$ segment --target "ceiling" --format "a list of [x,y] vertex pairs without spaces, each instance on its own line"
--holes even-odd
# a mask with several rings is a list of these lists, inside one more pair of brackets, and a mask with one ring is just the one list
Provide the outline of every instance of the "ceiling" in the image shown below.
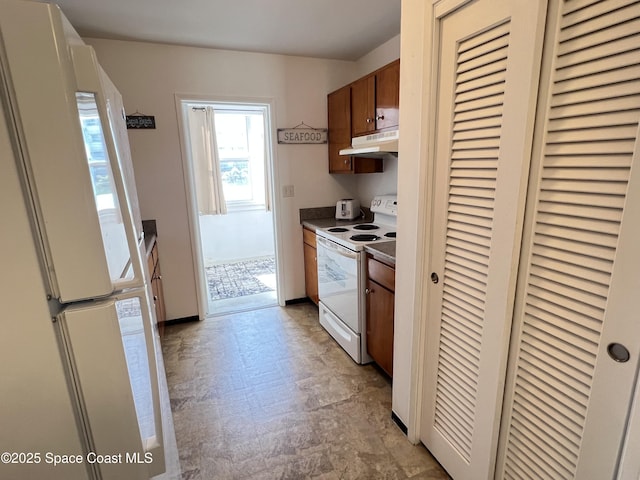
[[81,36],[185,45],[223,49],[292,55],[353,61],[400,33],[400,0],[143,0],[51,0],[59,4],[62,10]]

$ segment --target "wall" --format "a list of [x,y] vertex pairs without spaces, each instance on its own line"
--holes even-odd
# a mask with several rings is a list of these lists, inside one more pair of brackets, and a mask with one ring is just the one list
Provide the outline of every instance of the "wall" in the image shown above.
[[356,61],[356,76],[354,79],[361,77],[399,58],[400,57],[401,41],[401,35],[399,34],[376,48]]
[[431,91],[428,81],[431,64],[429,48],[430,31],[426,26],[430,25],[431,2],[420,0],[402,0],[400,114],[401,135],[399,145],[398,183],[403,186],[398,193],[399,208],[396,271],[394,345],[394,377],[392,397],[392,409],[408,428],[409,439],[417,443],[418,420],[417,410],[418,392],[421,387],[421,366],[415,361],[422,341],[419,327],[423,284],[426,273],[422,271],[425,252],[428,252],[427,217],[429,174],[423,159],[427,158],[428,140],[426,133],[430,130],[427,122],[429,105],[424,93]]
[[[356,178],[356,190],[355,194],[360,201],[362,205],[368,206],[375,195],[393,193],[397,193],[398,189],[398,167],[399,159],[393,156],[388,156],[383,159],[384,165],[384,169],[383,173],[361,175]],[[356,75],[354,80],[363,76],[399,58],[400,56],[400,43],[401,35],[399,34],[370,52],[361,58],[356,63]]]
[[[226,215],[199,215],[200,234],[202,239],[202,248],[205,266],[250,258],[274,255],[273,218],[273,213],[262,210],[248,210],[250,211],[233,212]],[[225,235],[220,235],[220,232],[225,232]]]
[[[326,94],[357,78],[355,62],[337,61],[122,41],[87,38],[86,42],[94,47],[102,66],[122,93],[127,113],[139,112],[156,117],[156,130],[129,131],[142,217],[157,219],[168,319],[197,315],[196,287],[175,100],[175,94],[196,94],[240,99],[250,97],[272,99],[275,105],[274,124],[277,128],[293,127],[302,122],[315,127],[327,127]],[[274,152],[276,193],[281,192],[282,185],[294,185],[295,197],[279,199],[280,235],[284,265],[284,299],[304,297],[304,276],[301,229],[299,223],[299,208],[333,205],[337,199],[350,196],[357,187],[353,176],[332,176],[327,173],[327,145],[279,145],[274,142]]]

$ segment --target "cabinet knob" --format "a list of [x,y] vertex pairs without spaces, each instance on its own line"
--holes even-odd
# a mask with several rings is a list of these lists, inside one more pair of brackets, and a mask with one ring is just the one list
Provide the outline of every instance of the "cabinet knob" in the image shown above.
[[373,118],[366,118],[366,123],[371,123],[375,120]]
[[378,115],[376,116],[376,120],[384,120],[384,115],[382,114],[383,115]]
[[153,298],[155,302],[156,301],[158,300],[158,296],[156,295],[155,294]]
[[372,289],[366,288],[365,290],[365,294],[367,294],[374,293],[374,289]]

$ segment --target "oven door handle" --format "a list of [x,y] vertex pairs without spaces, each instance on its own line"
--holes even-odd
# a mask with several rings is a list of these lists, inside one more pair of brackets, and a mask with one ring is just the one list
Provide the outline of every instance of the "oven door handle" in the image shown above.
[[317,244],[342,256],[353,259],[358,259],[358,253],[348,249],[327,239],[323,237],[317,236]]

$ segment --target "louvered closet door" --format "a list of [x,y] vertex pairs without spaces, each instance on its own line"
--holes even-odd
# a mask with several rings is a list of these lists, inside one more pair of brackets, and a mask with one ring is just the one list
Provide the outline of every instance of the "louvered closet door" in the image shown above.
[[[480,0],[449,11],[436,11],[438,78],[436,131],[434,215],[430,268],[440,279],[429,288],[426,358],[421,433],[421,440],[456,480],[489,478],[494,468],[512,309],[514,297],[526,184],[533,130],[532,110],[537,92],[545,2]],[[453,2],[442,2],[449,8]]]
[[[536,130],[533,171],[539,176],[532,180],[526,223],[530,225],[524,244],[525,254],[518,288],[513,347],[511,355],[497,478],[516,479],[613,479],[615,473],[640,355],[640,175],[638,161],[638,124],[640,117],[640,2],[624,0],[575,0],[562,3],[549,50],[555,54],[547,72],[549,96],[540,131]],[[631,352],[627,363],[616,362],[608,355],[608,346],[618,341]]]

